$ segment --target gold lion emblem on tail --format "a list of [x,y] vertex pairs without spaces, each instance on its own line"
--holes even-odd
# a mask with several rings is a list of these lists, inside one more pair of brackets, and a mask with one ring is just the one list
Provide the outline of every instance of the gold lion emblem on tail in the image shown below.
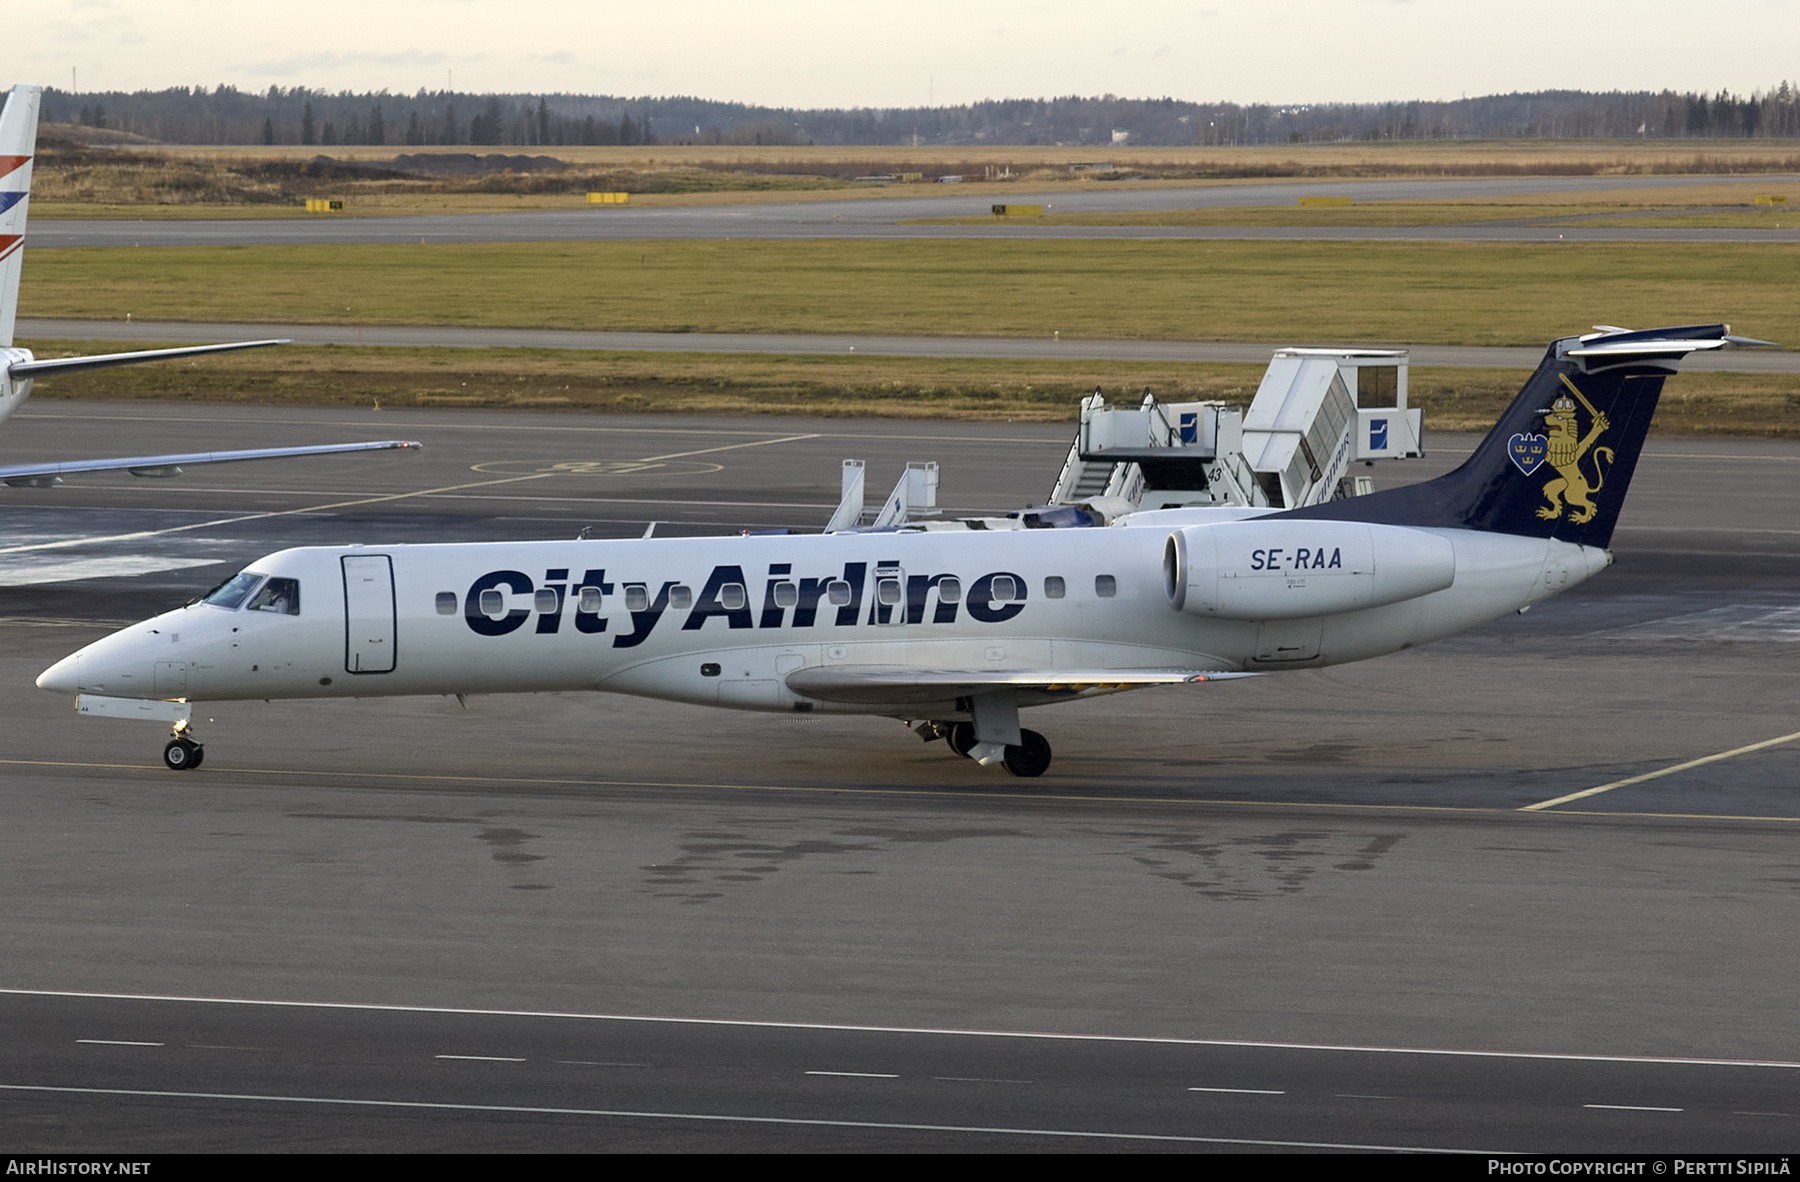
[[[1590,496],[1602,489],[1604,478],[1602,459],[1610,466],[1616,456],[1611,448],[1601,447],[1594,451],[1595,478],[1591,486],[1579,463],[1611,424],[1606,416],[1597,410],[1565,375],[1561,379],[1575,399],[1560,394],[1545,413],[1546,461],[1558,474],[1542,488],[1548,504],[1536,510],[1539,518],[1549,520],[1560,518],[1567,506],[1571,523],[1581,524],[1592,520],[1598,510]],[[1590,428],[1585,436],[1580,436],[1577,398],[1591,416]]]

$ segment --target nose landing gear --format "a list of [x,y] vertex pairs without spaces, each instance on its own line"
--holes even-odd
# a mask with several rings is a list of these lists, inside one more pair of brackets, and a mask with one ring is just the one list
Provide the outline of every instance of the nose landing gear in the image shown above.
[[200,767],[204,758],[204,746],[189,737],[187,719],[175,723],[172,737],[163,750],[163,760],[166,767],[174,771],[190,770]]

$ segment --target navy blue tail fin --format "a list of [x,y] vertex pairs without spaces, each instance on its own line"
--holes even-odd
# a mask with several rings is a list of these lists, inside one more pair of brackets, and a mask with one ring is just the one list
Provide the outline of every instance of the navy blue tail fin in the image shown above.
[[1728,337],[1728,326],[1719,324],[1636,332],[1612,331],[1555,341],[1514,401],[1464,464],[1440,478],[1414,485],[1296,510],[1290,516],[1404,525],[1472,529],[1554,539],[1604,548],[1609,543],[1664,383],[1688,352],[1748,342]]

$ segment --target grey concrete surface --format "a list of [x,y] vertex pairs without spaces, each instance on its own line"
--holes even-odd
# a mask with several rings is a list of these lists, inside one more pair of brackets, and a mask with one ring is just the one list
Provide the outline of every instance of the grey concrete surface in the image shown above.
[[[253,220],[34,220],[26,250],[95,246],[259,245],[310,243],[510,242],[555,240],[754,239],[1194,239],[1198,240],[1800,242],[1800,228],[1783,221],[1781,229],[1658,229],[1607,225],[1549,226],[1533,220],[1460,226],[1388,227],[1169,227],[1032,225],[1020,219],[973,226],[900,225],[910,219],[984,216],[997,199],[940,186],[928,195],[841,201],[669,207],[614,206],[512,214]],[[1104,181],[1081,193],[1009,193],[998,199],[1010,203],[1048,204],[1055,212],[1098,212],[1293,205],[1301,195],[1344,195],[1363,201],[1482,197],[1637,188],[1682,188],[1741,178],[1683,177],[1500,178],[1391,181],[1298,182],[1147,189],[1108,188]]]
[[[0,986],[27,989],[1526,1053],[1800,1061],[1792,982],[1800,920],[1800,741],[1770,746],[1536,813],[1523,806],[1797,732],[1800,447],[1780,441],[1652,440],[1614,540],[1618,565],[1575,591],[1456,639],[1371,662],[1208,687],[1137,692],[1036,713],[1058,759],[1038,782],[986,772],[882,719],[775,719],[598,695],[221,704],[204,708],[207,765],[190,775],[161,770],[157,726],[80,718],[30,678],[116,621],[158,612],[279,544],[561,536],[585,525],[628,537],[652,519],[689,533],[823,520],[844,455],[867,457],[877,487],[909,459],[941,460],[947,506],[1002,509],[1041,497],[1068,438],[1058,427],[31,403],[0,442],[21,459],[203,436],[234,446],[398,433],[427,441],[423,455],[223,469],[157,483],[113,476],[0,496],[0,570],[66,560],[192,560],[196,565],[0,587],[0,768],[8,823],[0,832]],[[169,1145],[407,1146],[440,1130],[449,1145],[517,1147],[524,1116],[332,1112],[204,1098],[234,1081],[234,1091],[856,1120],[878,1109],[922,1122],[1008,1110],[1135,1133],[1508,1149],[1770,1148],[1797,1131],[1788,1069],[1572,1066],[1555,1078],[1472,1056],[1427,1072],[1257,1052],[1165,1062],[1099,1045],[1051,1066],[1023,1049],[960,1058],[902,1036],[820,1038],[779,1069],[755,1045],[654,1034],[631,1044],[659,1076],[569,1076],[532,1038],[451,1022],[409,1045],[407,1011],[368,1012],[306,1053],[312,1019],[272,1016],[249,1029],[95,1002],[44,1012],[6,1000],[5,1085],[143,1088],[159,1097],[7,1095],[0,1125],[37,1148],[79,1145],[84,1135]],[[934,1147],[1049,1143],[918,1131],[699,1133],[691,1122],[539,1116],[528,1120],[544,1146]],[[77,1038],[275,1048],[252,1068],[174,1053],[128,1062]],[[1055,1098],[955,1100],[935,1076],[1035,1079]],[[1423,462],[1374,469],[1380,483],[1445,471],[1472,441],[1443,437]],[[1184,1089],[1213,1086],[1314,1090],[1279,1111]],[[448,1079],[439,1050],[537,1063]],[[901,1076],[888,1104],[872,1083],[796,1079],[811,1067]],[[725,447],[635,474],[607,463]],[[589,466],[507,485],[459,486],[529,475],[566,458]]]
[[[44,1130],[81,1121],[88,1153],[196,1148],[266,1152],[273,1126],[282,1149],[391,1151],[1028,1149],[1070,1151],[1425,1150],[1493,1153],[1497,1147],[1576,1145],[1603,1152],[1782,1152],[1790,1143],[1771,1114],[1787,1105],[1798,1064],[1506,1056],[1204,1041],[1072,1038],[1012,1033],[631,1019],[605,1015],[223,1003],[215,1001],[4,993],[0,1004],[13,1037],[0,1045],[0,1078],[58,1079],[58,1084],[0,1085],[0,1103]],[[12,1141],[15,1153],[49,1139],[40,1131]]]

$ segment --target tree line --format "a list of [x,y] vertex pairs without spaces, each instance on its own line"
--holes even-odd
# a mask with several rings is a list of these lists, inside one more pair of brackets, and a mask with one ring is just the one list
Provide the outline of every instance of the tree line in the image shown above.
[[274,87],[260,94],[227,87],[77,94],[46,87],[43,119],[111,128],[161,142],[206,144],[485,145],[535,146],[682,143],[877,145],[1216,145],[1436,139],[1800,138],[1800,85],[1786,82],[1751,93],[1542,91],[1429,102],[1291,105],[1210,103],[1104,96],[993,100],[948,107],[781,109],[679,96],[630,99],[603,95],[340,92]]

